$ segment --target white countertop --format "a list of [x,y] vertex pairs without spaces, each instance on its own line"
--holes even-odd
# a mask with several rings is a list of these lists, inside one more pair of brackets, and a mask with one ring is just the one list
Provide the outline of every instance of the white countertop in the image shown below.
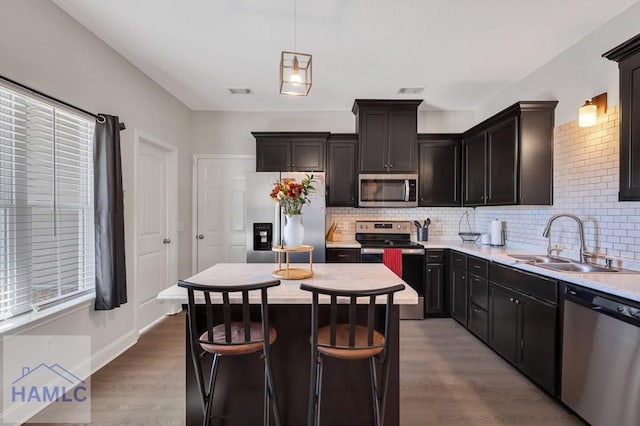
[[[281,285],[268,290],[268,304],[311,304],[311,293],[300,289],[301,282],[331,289],[350,289],[357,290],[381,288],[392,286],[398,284],[406,284],[406,289],[394,295],[394,303],[400,305],[412,305],[418,303],[418,296],[416,292],[390,270],[382,264],[358,263],[313,264],[314,277],[301,280],[281,280]],[[204,284],[245,284],[273,280],[271,273],[278,265],[259,263],[219,263],[183,281]],[[158,294],[157,299],[162,302],[187,303],[187,291],[176,284],[164,290]],[[260,293],[253,290],[250,294],[250,303],[260,303]],[[385,297],[379,297],[376,303],[385,303]],[[329,299],[320,297],[320,303],[328,303]],[[368,299],[362,298],[358,303],[368,303]],[[292,264],[292,267],[304,267],[305,265]],[[232,302],[240,302],[240,294],[235,301],[232,297]]]
[[[442,240],[417,242],[428,249],[451,249],[530,272],[586,287],[640,302],[640,270],[637,274],[633,273],[569,273],[550,270],[525,263],[521,263],[506,254],[544,254],[538,250],[530,251],[469,243],[463,243],[458,238],[454,240]],[[346,240],[338,242],[326,242],[326,248],[356,248],[361,246],[357,241]]]
[[521,263],[506,254],[543,254],[539,252],[534,252],[502,247],[497,247],[458,242],[428,242],[420,242],[425,248],[440,249],[451,249],[499,263],[530,272],[586,287],[640,302],[640,273],[624,273],[620,272],[602,273],[570,273],[555,271],[525,263]]

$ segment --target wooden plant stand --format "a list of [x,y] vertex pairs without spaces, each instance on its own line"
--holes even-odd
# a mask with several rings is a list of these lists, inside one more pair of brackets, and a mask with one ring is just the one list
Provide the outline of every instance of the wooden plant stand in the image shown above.
[[[297,280],[309,278],[313,276],[313,268],[312,253],[314,249],[313,246],[307,245],[302,245],[295,248],[289,248],[281,246],[273,246],[272,251],[277,252],[278,268],[271,273],[273,277],[286,280]],[[309,259],[308,268],[294,268],[290,267],[290,253],[304,253],[309,253]],[[283,268],[283,256],[284,258],[285,268]]]

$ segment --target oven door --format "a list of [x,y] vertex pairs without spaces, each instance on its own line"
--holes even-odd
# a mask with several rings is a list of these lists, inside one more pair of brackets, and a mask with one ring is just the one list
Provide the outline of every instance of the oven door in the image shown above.
[[417,207],[417,175],[413,174],[359,174],[359,207]]
[[[418,305],[400,305],[400,319],[424,319],[424,299],[426,291],[425,262],[424,250],[418,249],[403,249],[402,260],[402,280],[411,286],[418,294]],[[383,253],[384,249],[378,248],[361,248],[361,263],[382,263]]]

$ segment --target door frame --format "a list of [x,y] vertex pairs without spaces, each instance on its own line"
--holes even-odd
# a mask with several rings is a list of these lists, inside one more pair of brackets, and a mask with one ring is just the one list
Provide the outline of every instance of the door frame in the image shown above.
[[[140,145],[147,144],[166,151],[168,159],[166,174],[167,174],[167,224],[170,237],[174,243],[169,246],[168,257],[168,277],[170,282],[177,282],[177,252],[179,241],[177,231],[178,175],[178,151],[175,145],[161,139],[143,130],[134,128],[133,163],[133,207],[133,260],[133,278],[137,280],[138,264],[138,224],[139,214],[137,202],[138,179],[139,175],[138,164],[140,152]],[[133,296],[134,300],[134,322],[137,333],[141,332],[138,322],[138,286],[134,280]],[[148,324],[143,329],[148,328]]]
[[193,154],[192,165],[192,248],[192,274],[196,274],[197,270],[198,250],[197,242],[198,228],[198,160],[203,159],[221,159],[219,160],[229,159],[234,160],[251,159],[255,160],[256,156],[252,154]]

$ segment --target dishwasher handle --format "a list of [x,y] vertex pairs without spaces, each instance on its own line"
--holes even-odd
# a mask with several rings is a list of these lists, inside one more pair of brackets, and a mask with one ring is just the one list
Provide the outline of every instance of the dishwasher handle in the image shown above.
[[564,299],[578,304],[584,307],[605,315],[618,319],[636,326],[640,327],[640,307],[620,302],[611,298],[606,297],[594,292],[584,289],[572,286],[565,286]]

